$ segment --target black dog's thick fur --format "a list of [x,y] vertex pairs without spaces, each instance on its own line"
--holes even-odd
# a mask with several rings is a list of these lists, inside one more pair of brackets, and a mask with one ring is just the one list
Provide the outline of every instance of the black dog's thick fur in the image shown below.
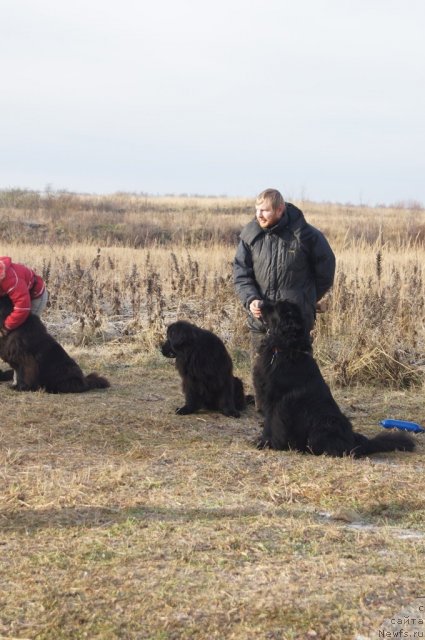
[[[0,357],[12,367],[17,373],[17,384],[14,388],[19,391],[34,391],[41,388],[50,393],[76,393],[88,391],[97,388],[106,388],[110,386],[108,380],[94,373],[85,376],[79,366],[66,352],[63,348],[47,331],[46,327],[36,315],[30,314],[26,321],[20,326],[4,336],[0,336]],[[12,303],[6,295],[0,298],[0,326],[3,326],[4,321],[12,309]]]
[[246,407],[246,400],[242,381],[233,375],[233,366],[231,358],[225,346],[219,337],[209,331],[185,321],[178,321],[169,325],[167,329],[167,338],[161,347],[162,354],[167,357],[176,359],[176,366],[182,380],[182,387],[185,398],[185,405],[177,409],[175,413],[184,415],[193,413],[200,409],[216,410],[222,412],[225,416],[240,417],[240,411]]
[[366,456],[370,454],[397,450],[410,451],[414,450],[414,441],[406,434],[381,434],[371,439],[353,431],[352,424],[339,408],[312,355],[311,343],[305,328],[299,306],[289,301],[281,301],[274,304],[265,303],[262,309],[262,317],[268,331],[262,343],[254,369],[254,383],[257,401],[263,412],[265,420],[262,436],[257,442],[258,448],[268,447],[279,450],[290,449],[317,455],[324,454],[336,456],[350,455],[354,457]]

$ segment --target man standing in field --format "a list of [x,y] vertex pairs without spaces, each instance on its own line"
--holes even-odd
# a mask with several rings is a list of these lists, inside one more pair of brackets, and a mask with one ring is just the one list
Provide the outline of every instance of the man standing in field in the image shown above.
[[306,222],[302,211],[292,204],[285,202],[280,192],[275,189],[267,189],[258,195],[256,202],[256,217],[242,229],[234,263],[234,282],[237,294],[249,313],[248,323],[251,334],[251,356],[252,364],[266,330],[261,318],[261,305],[264,300],[275,301],[287,299],[300,305],[308,330],[312,329],[314,325],[317,303],[329,290],[333,283],[335,271],[335,256],[325,236],[317,229]]

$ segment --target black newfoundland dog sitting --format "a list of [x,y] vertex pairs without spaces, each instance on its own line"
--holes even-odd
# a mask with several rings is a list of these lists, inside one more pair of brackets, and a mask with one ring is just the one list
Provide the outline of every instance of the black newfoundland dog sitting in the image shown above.
[[250,400],[244,396],[243,382],[233,375],[233,366],[231,358],[225,346],[219,337],[209,331],[185,321],[178,321],[169,325],[167,329],[167,338],[161,347],[162,354],[167,357],[176,359],[176,367],[182,379],[182,386],[185,397],[185,404],[176,410],[177,414],[185,415],[193,413],[200,409],[216,410],[221,412],[225,415],[237,418]]
[[263,412],[265,420],[262,435],[256,443],[259,448],[267,447],[279,450],[290,449],[317,455],[324,454],[340,457],[346,455],[358,457],[380,452],[387,452],[396,450],[411,451],[415,448],[413,440],[405,434],[382,434],[370,439],[353,431],[352,424],[339,408],[313,357],[310,339],[305,328],[299,306],[289,301],[281,301],[273,304],[265,302],[262,311],[262,318],[267,328],[267,333],[262,343],[254,369],[254,383],[258,403]]
[[[76,393],[88,391],[97,388],[106,388],[110,386],[108,380],[94,373],[85,376],[79,366],[66,352],[63,348],[48,332],[41,320],[35,315],[31,314],[22,325],[6,334],[0,336],[0,357],[17,372],[17,384],[13,388],[19,391],[35,391],[39,389],[44,389],[50,393]],[[0,326],[3,326],[4,320],[10,313],[12,309],[12,304],[8,296],[0,297]]]

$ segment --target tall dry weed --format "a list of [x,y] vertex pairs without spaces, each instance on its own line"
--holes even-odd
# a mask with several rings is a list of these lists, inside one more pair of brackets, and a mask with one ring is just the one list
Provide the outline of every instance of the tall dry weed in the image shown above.
[[[245,310],[235,296],[232,280],[232,263],[239,231],[252,217],[253,201],[221,198],[153,198],[143,194],[116,194],[112,196],[85,196],[60,192],[39,194],[17,190],[0,192],[0,238],[5,253],[37,267],[47,281],[50,294],[50,307],[45,317],[59,333],[69,327],[68,337],[78,343],[114,340],[139,340],[145,349],[155,348],[169,322],[184,318],[215,331],[235,350],[248,350]],[[315,352],[330,379],[342,385],[360,383],[406,386],[422,381],[425,347],[424,304],[424,273],[425,211],[418,205],[367,208],[325,203],[298,203],[304,211],[308,220],[326,234],[337,256],[337,272],[328,312],[318,317],[315,333]]]

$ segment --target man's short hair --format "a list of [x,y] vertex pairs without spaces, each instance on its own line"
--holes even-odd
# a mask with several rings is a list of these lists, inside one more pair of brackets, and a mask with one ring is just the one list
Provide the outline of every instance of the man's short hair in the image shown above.
[[285,205],[285,202],[283,197],[279,191],[275,189],[270,188],[266,189],[259,194],[256,199],[256,204],[257,206],[266,200],[270,201],[271,204],[274,211],[281,207]]

